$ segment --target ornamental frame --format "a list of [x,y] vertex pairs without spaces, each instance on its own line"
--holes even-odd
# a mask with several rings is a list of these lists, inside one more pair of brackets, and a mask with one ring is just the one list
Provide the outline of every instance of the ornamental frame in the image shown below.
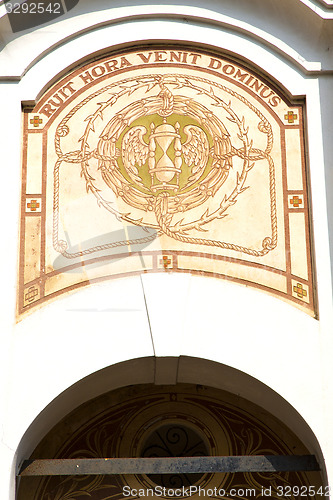
[[[97,281],[145,272],[186,272],[225,279],[252,286],[279,297],[313,316],[317,315],[313,277],[311,217],[307,180],[304,128],[304,105],[299,101],[291,102],[269,82],[253,70],[221,55],[199,50],[189,63],[186,48],[176,52],[175,45],[147,52],[126,51],[79,67],[48,90],[33,109],[24,108],[24,125],[20,264],[18,302],[18,317],[61,294]],[[75,245],[71,243],[72,236],[61,225],[67,207],[65,197],[67,175],[73,182],[82,184],[87,199],[92,196],[104,219],[110,214],[110,224],[119,229],[109,241],[101,234]],[[162,190],[142,178],[142,167],[152,176],[175,174],[174,180],[184,168],[192,172],[175,191],[176,181],[165,182]],[[169,164],[161,168],[155,148],[163,148],[166,141],[173,144],[173,154],[168,150]],[[268,216],[261,232],[247,243],[244,237],[238,238],[237,231],[258,231],[261,215]],[[250,199],[258,200],[258,209],[251,217],[253,228],[246,226],[247,210],[252,210]],[[158,58],[162,52],[177,60],[171,64],[152,61],[151,53]],[[265,171],[267,176],[264,199],[257,180]],[[95,272],[96,263],[110,264],[110,270]],[[166,124],[164,128],[153,123],[156,116]],[[126,262],[116,267],[116,261],[126,257]],[[132,166],[130,158],[134,153],[135,161]],[[80,147],[72,147],[76,139]],[[82,268],[82,276],[74,276]],[[140,120],[154,128],[142,125]]]

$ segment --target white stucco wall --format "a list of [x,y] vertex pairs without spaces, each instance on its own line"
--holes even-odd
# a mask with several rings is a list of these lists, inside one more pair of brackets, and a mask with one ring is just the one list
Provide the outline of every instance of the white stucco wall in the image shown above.
[[[181,2],[142,2],[123,7],[121,3],[81,0],[77,8],[55,23],[12,36],[6,17],[0,18],[0,27],[4,48],[0,55],[1,135],[2,195],[2,243],[0,247],[2,267],[1,340],[1,367],[3,418],[1,430],[1,467],[0,498],[13,500],[15,453],[25,431],[41,411],[63,391],[82,378],[100,369],[128,359],[150,356],[191,356],[219,362],[247,373],[272,388],[296,409],[310,426],[319,442],[326,462],[329,480],[333,485],[333,436],[331,429],[333,363],[333,312],[329,230],[333,217],[333,195],[331,154],[332,142],[327,125],[333,113],[333,63],[332,59],[333,11],[321,1],[280,0],[278,8],[273,1],[259,0],[249,2],[207,1],[204,8],[194,1],[186,5]],[[111,47],[147,40],[166,41],[170,39],[213,46],[251,61],[282,84],[291,95],[305,95],[307,104],[309,159],[319,314],[319,320],[313,319],[290,305],[256,290],[218,279],[170,274],[147,275],[97,284],[56,300],[15,325],[15,307],[20,189],[21,125],[21,102],[34,102],[49,84],[76,62]]]

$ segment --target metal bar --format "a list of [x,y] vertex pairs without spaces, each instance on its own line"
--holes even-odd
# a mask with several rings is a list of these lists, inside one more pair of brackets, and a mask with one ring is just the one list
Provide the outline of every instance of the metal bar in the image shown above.
[[210,473],[257,472],[296,471],[316,471],[320,470],[319,466],[314,455],[292,456],[272,456],[245,456],[193,457],[135,458],[110,458],[88,459],[58,459],[25,461],[19,473],[20,477],[31,476],[76,475],[138,474],[155,474]]

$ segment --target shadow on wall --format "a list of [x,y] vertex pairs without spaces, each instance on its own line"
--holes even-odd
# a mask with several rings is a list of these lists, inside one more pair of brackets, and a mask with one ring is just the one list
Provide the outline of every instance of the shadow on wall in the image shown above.
[[[138,252],[144,270],[145,266],[141,251],[151,244],[159,236],[157,231],[145,226],[127,226],[118,230],[99,235],[91,239],[72,245],[67,232],[65,232],[66,241],[62,240],[61,242],[63,250],[57,258],[53,261],[52,265],[54,270],[60,270],[63,272],[80,273],[85,266],[89,265],[89,269],[91,269],[105,265],[105,261],[110,260],[113,262],[123,259]],[[93,259],[97,251],[101,260]],[[91,260],[85,260],[91,256]]]
[[5,0],[5,4],[12,31],[15,33],[44,24],[57,18],[65,14],[71,10],[78,4],[80,0],[61,0],[57,1],[53,0],[38,1],[24,0],[17,1],[13,0]]

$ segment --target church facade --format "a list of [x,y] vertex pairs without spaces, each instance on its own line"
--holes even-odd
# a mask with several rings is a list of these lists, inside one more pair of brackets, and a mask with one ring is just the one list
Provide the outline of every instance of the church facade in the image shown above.
[[[1,154],[3,169],[3,242],[2,357],[1,498],[26,500],[99,499],[148,496],[211,496],[215,498],[318,497],[331,495],[333,468],[333,438],[331,427],[333,366],[332,237],[333,216],[331,119],[333,108],[333,3],[329,0],[238,1],[198,2],[129,3],[80,0],[76,2],[2,2],[1,11],[0,91],[2,96]],[[134,459],[113,470],[106,459]]]

